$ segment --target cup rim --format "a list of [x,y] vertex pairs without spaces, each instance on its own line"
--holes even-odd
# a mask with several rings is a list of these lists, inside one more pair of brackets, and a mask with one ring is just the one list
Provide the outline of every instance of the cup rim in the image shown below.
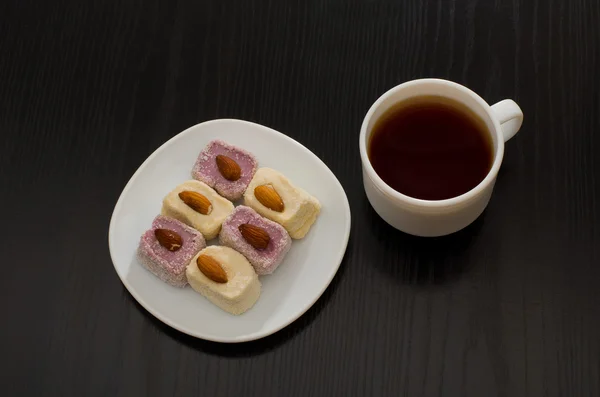
[[[452,206],[466,202],[480,194],[491,184],[496,177],[503,159],[504,149],[504,141],[501,131],[501,127],[490,106],[486,101],[473,91],[463,85],[447,80],[436,78],[424,78],[404,82],[386,91],[371,105],[364,118],[361,127],[359,139],[359,147],[362,164],[368,176],[381,192],[396,200],[419,207],[436,208]],[[449,86],[472,98],[487,114],[494,126],[492,133],[496,134],[497,143],[494,155],[494,161],[486,176],[480,183],[470,190],[458,196],[441,200],[428,200],[415,198],[396,191],[378,176],[368,157],[366,137],[367,133],[367,126],[375,112],[387,98],[404,89],[418,85],[431,83]]]

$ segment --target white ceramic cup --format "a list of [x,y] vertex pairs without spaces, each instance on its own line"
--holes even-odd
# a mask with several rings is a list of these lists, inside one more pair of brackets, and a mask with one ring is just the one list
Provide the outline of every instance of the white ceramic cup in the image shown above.
[[[447,80],[435,79],[420,79],[401,84],[384,93],[371,107],[367,113],[362,124],[359,143],[363,174],[363,184],[368,199],[377,214],[394,228],[413,235],[430,237],[446,235],[460,230],[472,223],[484,210],[489,202],[503,157],[505,143],[516,134],[522,125],[523,113],[517,104],[511,100],[504,100],[491,106],[475,93],[462,85]],[[493,165],[484,180],[471,190],[459,196],[442,200],[425,200],[409,197],[393,189],[378,176],[370,162],[367,151],[367,147],[374,124],[384,112],[397,103],[408,98],[426,95],[443,96],[464,104],[484,121],[493,143],[494,151]]]

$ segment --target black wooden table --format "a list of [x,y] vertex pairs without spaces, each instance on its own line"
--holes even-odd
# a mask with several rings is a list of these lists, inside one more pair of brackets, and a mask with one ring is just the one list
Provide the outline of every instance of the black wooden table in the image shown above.
[[[60,1],[6,0],[0,3],[0,179],[2,186],[0,308],[0,394],[7,396],[380,396],[600,396],[600,0],[410,0],[382,1],[150,0]],[[120,283],[109,258],[107,239],[109,217],[123,186],[145,158],[170,137],[198,122],[228,117],[250,120],[282,131],[314,151],[339,178],[349,197],[353,219],[351,238],[340,270],[323,297],[294,324],[263,340],[235,345],[217,344],[192,338],[166,327],[138,305]],[[366,110],[379,95],[396,84],[419,77],[441,77],[467,85],[491,103],[508,97],[518,101],[526,117],[521,131],[508,145],[492,201],[483,216],[466,230],[445,238],[419,239],[395,231],[376,216],[361,189],[358,132]]]

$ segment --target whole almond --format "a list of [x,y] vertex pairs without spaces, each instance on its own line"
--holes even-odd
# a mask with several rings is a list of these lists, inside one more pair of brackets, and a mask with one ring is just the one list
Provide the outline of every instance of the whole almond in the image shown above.
[[274,211],[279,212],[283,212],[284,208],[284,204],[280,196],[276,191],[271,185],[259,185],[254,190],[254,194],[257,200],[266,207]]
[[222,176],[226,179],[230,181],[237,181],[241,176],[241,169],[237,162],[231,158],[227,156],[223,155],[216,155],[216,163],[219,170]]
[[263,229],[257,226],[250,224],[241,224],[238,228],[241,234],[246,241],[256,249],[266,249],[270,241],[270,237],[268,233]]
[[197,192],[193,191],[181,191],[178,195],[181,200],[191,208],[195,211],[200,213],[204,215],[208,215],[212,210],[212,205],[208,198],[201,194]]
[[217,283],[226,283],[228,280],[226,273],[218,261],[209,255],[202,254],[198,256],[196,263],[199,269],[206,277],[213,281]]
[[181,236],[175,232],[171,230],[167,229],[155,229],[154,233],[156,238],[160,245],[170,251],[176,251],[180,249],[183,243]]

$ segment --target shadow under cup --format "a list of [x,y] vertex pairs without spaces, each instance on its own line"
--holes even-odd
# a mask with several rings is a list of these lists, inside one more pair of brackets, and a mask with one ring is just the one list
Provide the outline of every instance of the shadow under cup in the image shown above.
[[[378,215],[394,228],[413,235],[430,237],[446,235],[462,229],[474,221],[485,209],[490,199],[504,152],[504,138],[499,121],[493,109],[479,96],[467,88],[449,81],[437,79],[423,79],[408,82],[392,88],[381,96],[368,111],[362,124],[359,144],[363,171],[363,183],[367,198]],[[476,186],[470,190],[455,197],[441,200],[424,200],[408,196],[393,189],[375,172],[368,155],[368,147],[374,127],[386,112],[400,103],[412,98],[413,97],[442,97],[465,107],[485,124],[485,129],[492,146],[492,156],[491,165],[485,178]]]

